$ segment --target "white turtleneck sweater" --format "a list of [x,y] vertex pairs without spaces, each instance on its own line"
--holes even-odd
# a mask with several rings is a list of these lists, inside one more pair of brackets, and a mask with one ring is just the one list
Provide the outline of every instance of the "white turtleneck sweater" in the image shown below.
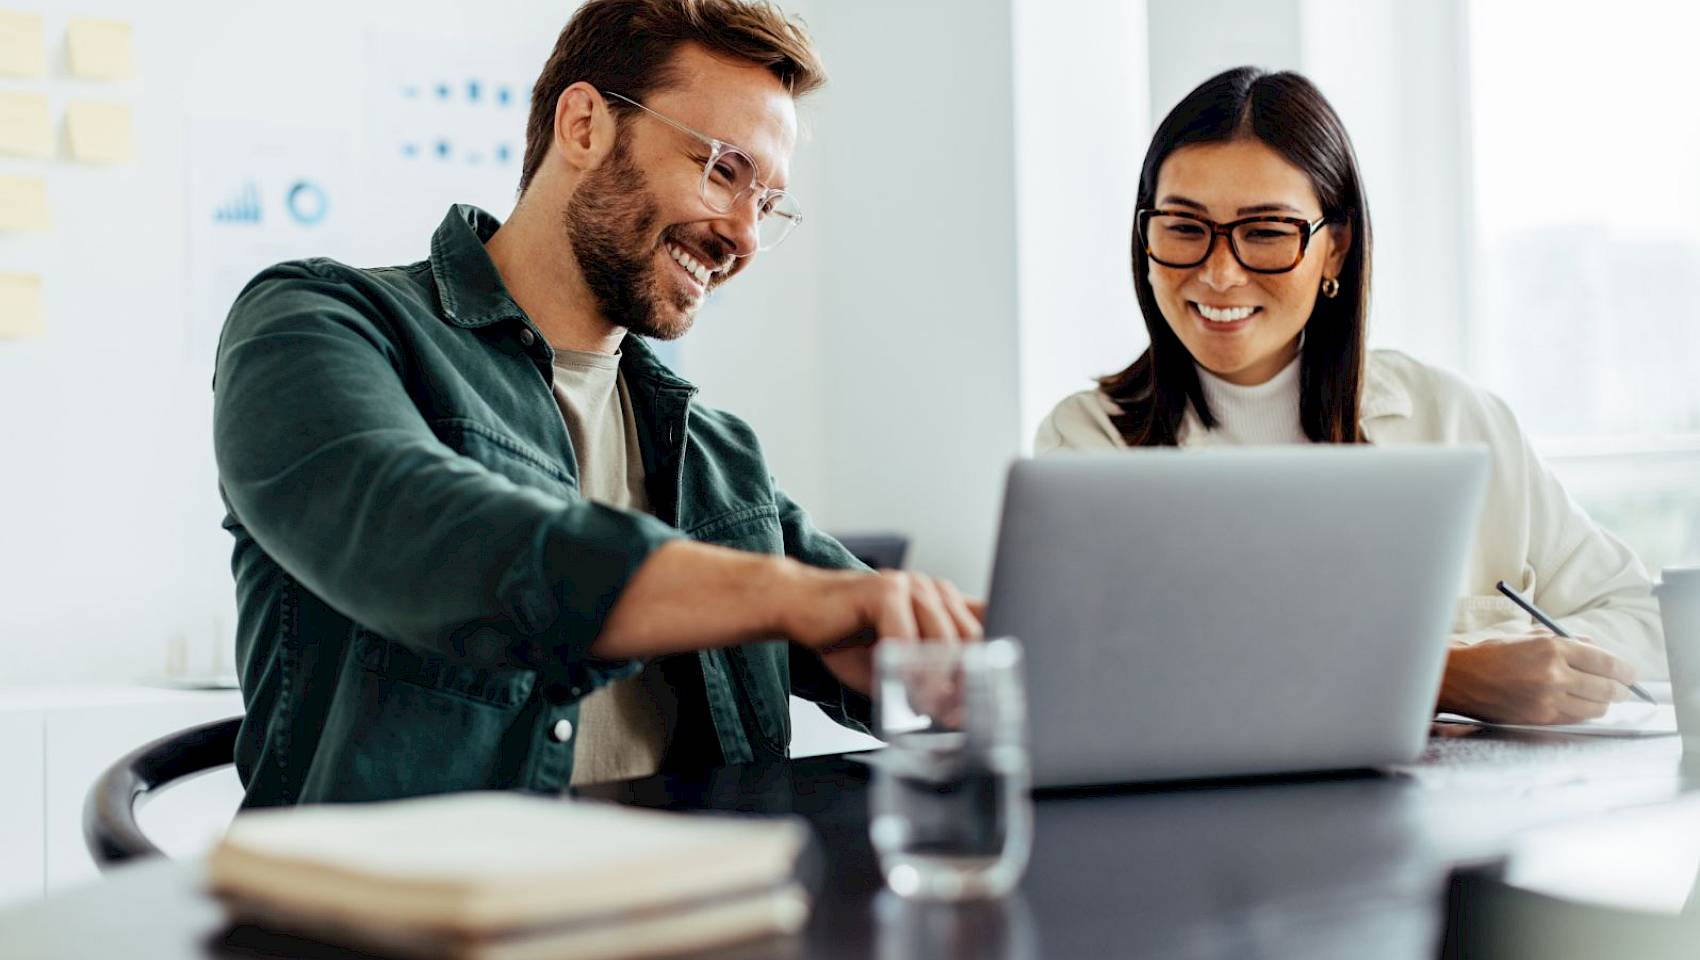
[[1259,385],[1243,386],[1232,383],[1195,364],[1206,402],[1217,423],[1211,434],[1221,443],[1235,445],[1271,445],[1306,444],[1310,442],[1301,425],[1300,410],[1299,358],[1295,358],[1271,379]]

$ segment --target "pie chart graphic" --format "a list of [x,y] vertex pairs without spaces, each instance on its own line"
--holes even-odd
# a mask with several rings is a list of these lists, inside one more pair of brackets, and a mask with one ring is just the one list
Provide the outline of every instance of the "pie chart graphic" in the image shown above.
[[289,214],[296,222],[305,226],[312,226],[322,222],[328,211],[328,198],[322,188],[308,180],[298,180],[287,191],[285,206]]

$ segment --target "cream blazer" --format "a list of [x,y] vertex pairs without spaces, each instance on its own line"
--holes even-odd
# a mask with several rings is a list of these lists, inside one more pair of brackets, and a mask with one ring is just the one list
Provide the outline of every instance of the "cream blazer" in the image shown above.
[[[1452,374],[1395,351],[1377,350],[1368,354],[1360,411],[1361,429],[1372,444],[1387,446],[1418,444],[1486,444],[1491,451],[1492,469],[1480,525],[1472,548],[1464,596],[1458,604],[1453,627],[1455,643],[1474,643],[1489,637],[1525,633],[1536,627],[1529,616],[1494,589],[1500,578],[1515,586],[1575,636],[1583,637],[1633,663],[1643,679],[1663,679],[1667,674],[1658,608],[1645,567],[1628,546],[1592,522],[1532,450],[1507,405],[1497,397]],[[1038,428],[1034,453],[1106,450],[1127,447],[1108,417],[1117,408],[1103,393],[1094,389],[1074,394],[1058,404]],[[1189,407],[1178,432],[1180,446],[1193,449],[1221,444]]]

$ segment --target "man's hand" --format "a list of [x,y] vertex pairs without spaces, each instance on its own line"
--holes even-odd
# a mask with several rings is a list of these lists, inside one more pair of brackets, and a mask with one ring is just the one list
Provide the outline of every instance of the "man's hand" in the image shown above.
[[881,639],[906,639],[954,643],[982,638],[983,606],[966,600],[952,583],[916,572],[845,573],[799,568],[784,594],[780,611],[780,632],[788,638],[819,653],[825,666],[844,684],[864,694],[872,693],[872,645]]
[[1613,702],[1630,697],[1627,685],[1635,680],[1635,669],[1624,660],[1579,639],[1566,638],[1545,632],[1530,635],[1487,640],[1475,645],[1454,647],[1449,652],[1437,710],[1457,713],[1492,722],[1535,724],[1575,723],[1601,716]]
[[637,571],[615,604],[590,652],[604,660],[649,657],[783,637],[816,651],[837,679],[860,692],[870,693],[872,681],[872,644],[882,638],[955,642],[982,637],[983,605],[965,600],[952,584],[919,573],[830,571],[811,567],[793,560],[678,539],[657,549]]

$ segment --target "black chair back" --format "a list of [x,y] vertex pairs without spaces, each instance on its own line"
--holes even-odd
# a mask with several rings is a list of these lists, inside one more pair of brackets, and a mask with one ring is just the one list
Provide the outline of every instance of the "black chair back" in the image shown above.
[[875,569],[902,569],[910,542],[905,535],[873,533],[832,535],[862,562]]
[[242,717],[236,717],[195,726],[169,735],[142,746],[117,761],[96,780],[86,797],[83,812],[83,828],[86,845],[98,867],[103,871],[132,860],[163,854],[142,832],[135,817],[138,800],[186,777],[233,763],[234,749]]

